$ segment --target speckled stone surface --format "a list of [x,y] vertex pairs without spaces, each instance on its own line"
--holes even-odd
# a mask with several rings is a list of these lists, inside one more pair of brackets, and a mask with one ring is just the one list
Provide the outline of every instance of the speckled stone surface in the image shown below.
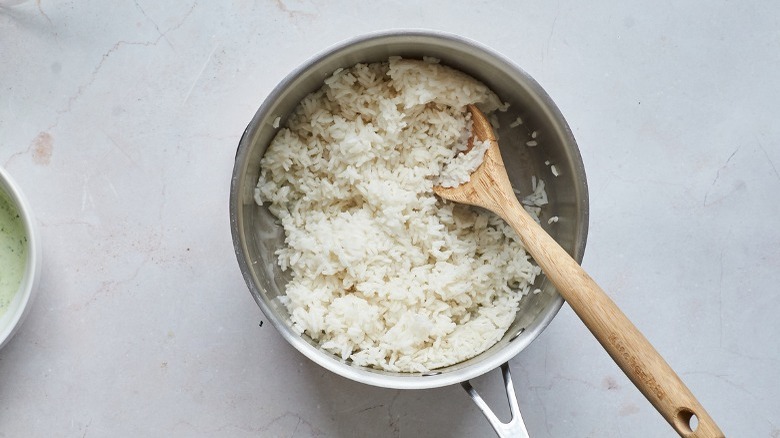
[[[525,1],[467,2],[247,1],[30,1],[0,11],[0,164],[17,179],[35,209],[43,240],[44,265],[38,297],[22,329],[0,353],[0,437],[274,436],[491,437],[490,427],[459,386],[423,391],[400,391],[369,387],[331,374],[298,353],[268,324],[248,293],[235,260],[228,222],[228,193],[235,149],[243,130],[266,95],[291,69],[330,45],[357,34],[400,27],[444,30],[472,38],[504,54],[536,78],[559,105],[580,145],[590,185],[591,224],[584,265],[673,366],[729,437],[780,437],[780,296],[780,105],[780,6],[774,2],[627,2]],[[518,397],[531,437],[670,437],[673,431],[623,375],[566,305],[545,332],[511,362]],[[498,371],[473,382],[491,404],[506,412]]]

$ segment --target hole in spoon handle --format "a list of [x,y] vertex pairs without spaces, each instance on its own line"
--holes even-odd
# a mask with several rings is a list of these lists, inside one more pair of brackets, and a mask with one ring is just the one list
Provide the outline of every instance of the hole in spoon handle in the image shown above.
[[682,433],[690,434],[696,432],[699,423],[698,418],[695,413],[691,410],[687,408],[684,408],[679,410],[675,419],[676,424]]
[[691,408],[687,407],[679,408],[671,422],[673,427],[679,435],[685,438],[725,438],[724,434],[718,427],[714,421],[701,406]]

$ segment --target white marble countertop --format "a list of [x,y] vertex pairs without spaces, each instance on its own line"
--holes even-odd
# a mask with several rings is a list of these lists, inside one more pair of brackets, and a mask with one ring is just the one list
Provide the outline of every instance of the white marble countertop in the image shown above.
[[[500,51],[535,77],[558,104],[578,140],[589,179],[591,223],[584,265],[672,365],[729,437],[780,437],[780,226],[780,6],[775,2],[514,1],[384,2],[280,0],[272,1],[31,1],[0,11],[0,163],[20,183],[34,208],[43,239],[44,265],[39,293],[26,323],[0,354],[0,437],[246,436],[445,437],[492,436],[487,423],[459,386],[423,391],[400,391],[369,387],[334,375],[301,356],[267,323],[245,287],[234,256],[228,221],[228,191],[235,150],[241,133],[268,92],[293,68],[331,44],[358,34],[397,27],[423,27],[462,34]],[[566,305],[545,332],[511,362],[518,396],[531,437],[669,437],[672,430],[612,362]],[[498,410],[504,403],[498,371],[474,382]]]

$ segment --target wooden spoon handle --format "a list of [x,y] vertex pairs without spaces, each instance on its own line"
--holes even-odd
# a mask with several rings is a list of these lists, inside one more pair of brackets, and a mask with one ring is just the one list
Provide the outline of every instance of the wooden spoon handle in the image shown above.
[[725,437],[714,421],[668,364],[618,307],[570,255],[531,218],[516,199],[508,199],[495,210],[517,231],[525,247],[560,293],[614,360],[651,403],[682,437],[720,438]]

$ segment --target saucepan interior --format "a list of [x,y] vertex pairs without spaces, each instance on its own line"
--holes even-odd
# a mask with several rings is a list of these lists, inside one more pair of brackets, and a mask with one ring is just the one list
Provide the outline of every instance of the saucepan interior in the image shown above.
[[[584,252],[588,222],[588,199],[585,173],[577,145],[567,124],[552,100],[536,81],[504,57],[472,41],[453,35],[429,31],[404,30],[371,34],[344,42],[311,59],[289,75],[272,91],[249,124],[239,144],[232,178],[230,200],[231,227],[237,259],[250,291],[264,314],[289,343],[316,363],[344,377],[375,386],[403,389],[433,388],[465,381],[496,368],[513,357],[537,337],[559,310],[563,302],[553,286],[542,276],[535,282],[542,292],[524,297],[513,324],[497,344],[472,359],[427,373],[395,373],[357,366],[321,349],[307,335],[300,335],[291,328],[289,313],[278,297],[284,294],[284,285],[289,278],[277,265],[274,253],[284,242],[284,231],[266,208],[255,204],[252,193],[259,177],[260,160],[276,132],[274,121],[280,116],[282,125],[295,106],[308,94],[320,88],[324,80],[339,68],[347,68],[357,63],[386,61],[391,55],[412,58],[433,57],[440,59],[441,63],[462,71],[484,82],[505,102],[510,103],[509,111],[499,114],[500,128],[498,132],[502,154],[511,182],[523,195],[531,193],[531,180],[533,175],[545,182],[549,201],[541,213],[541,224],[579,262]],[[543,134],[537,147],[525,146],[533,130]],[[520,127],[509,128],[519,115],[524,123]],[[559,221],[547,224],[554,215]]]

